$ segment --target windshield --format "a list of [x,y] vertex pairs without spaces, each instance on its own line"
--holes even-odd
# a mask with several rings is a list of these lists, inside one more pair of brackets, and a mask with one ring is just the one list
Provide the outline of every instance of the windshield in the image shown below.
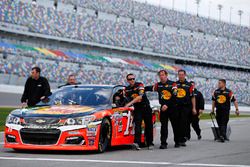
[[111,96],[112,90],[113,89],[102,87],[81,87],[73,88],[69,87],[71,88],[65,88],[57,91],[52,94],[49,98],[49,102],[47,103],[41,102],[36,105],[42,105],[85,105],[90,106],[103,105],[108,104]]

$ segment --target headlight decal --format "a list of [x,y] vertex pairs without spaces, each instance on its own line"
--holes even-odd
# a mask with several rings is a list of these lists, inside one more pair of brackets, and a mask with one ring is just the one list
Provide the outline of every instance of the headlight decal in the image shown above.
[[94,115],[90,115],[90,116],[79,117],[75,118],[69,118],[65,121],[65,125],[86,125],[86,126],[90,123],[95,121],[96,117]]
[[19,120],[22,120],[18,117],[14,116],[10,114],[10,116],[9,114],[6,120],[6,124],[14,124],[19,125],[21,121]]

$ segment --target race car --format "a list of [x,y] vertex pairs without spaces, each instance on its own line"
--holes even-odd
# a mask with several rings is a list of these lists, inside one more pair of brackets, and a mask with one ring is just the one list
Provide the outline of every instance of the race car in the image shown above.
[[[133,108],[120,106],[115,103],[116,98],[124,88],[123,86],[93,85],[76,85],[74,86],[66,86],[57,90],[51,95],[46,103],[40,102],[35,107],[18,109],[12,111],[8,116],[6,122],[4,138],[4,147],[16,150],[96,150],[99,152],[104,152],[109,146],[128,145],[132,144],[134,140],[133,112]],[[144,143],[144,125],[142,122],[142,143]],[[153,122],[155,125],[155,115],[153,112]]]

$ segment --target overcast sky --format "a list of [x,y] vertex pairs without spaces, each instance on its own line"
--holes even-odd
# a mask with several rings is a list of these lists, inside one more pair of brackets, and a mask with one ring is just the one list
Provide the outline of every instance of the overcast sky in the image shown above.
[[[199,10],[199,15],[203,16],[208,17],[210,13],[210,18],[213,18],[219,20],[219,15],[218,4],[220,4],[223,6],[221,20],[223,21],[230,22],[230,8],[232,8],[231,21],[235,24],[239,24],[240,22],[239,16],[238,14],[238,10],[242,10],[243,11],[241,23],[246,26],[250,27],[250,0],[201,0]],[[150,3],[158,6],[161,5],[162,7],[171,8],[173,7],[173,1],[174,1],[174,8],[181,11],[185,12],[185,8],[189,14],[190,13],[196,14],[197,12],[197,6],[195,2],[195,0],[138,0],[137,1]],[[210,8],[210,12],[209,11]]]

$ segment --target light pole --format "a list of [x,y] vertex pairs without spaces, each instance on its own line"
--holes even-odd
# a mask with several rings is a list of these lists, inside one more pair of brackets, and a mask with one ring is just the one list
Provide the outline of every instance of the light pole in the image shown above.
[[238,10],[239,20],[240,18],[239,22],[240,20],[240,25],[241,27],[241,22],[243,11],[242,10]]
[[[241,22],[243,11],[242,10],[238,10],[239,20],[240,18],[239,22],[240,20],[240,25],[241,27]],[[242,30],[240,26],[240,38],[242,35],[241,36],[242,32],[241,30]]]
[[208,12],[208,18],[210,18],[211,3],[213,2],[209,1]]
[[199,7],[201,0],[195,0],[195,2],[197,5],[197,16],[199,16]]
[[159,9],[161,6],[161,0],[159,0]]
[[250,12],[249,14],[249,29],[250,27]]
[[229,20],[231,25],[232,19],[232,13],[233,7],[230,7],[230,15]]
[[187,0],[185,0],[185,13],[187,13]]
[[219,15],[219,21],[221,21],[221,14],[223,6],[220,4],[218,5]]
[[175,0],[172,0],[172,10],[174,10],[175,2]]

